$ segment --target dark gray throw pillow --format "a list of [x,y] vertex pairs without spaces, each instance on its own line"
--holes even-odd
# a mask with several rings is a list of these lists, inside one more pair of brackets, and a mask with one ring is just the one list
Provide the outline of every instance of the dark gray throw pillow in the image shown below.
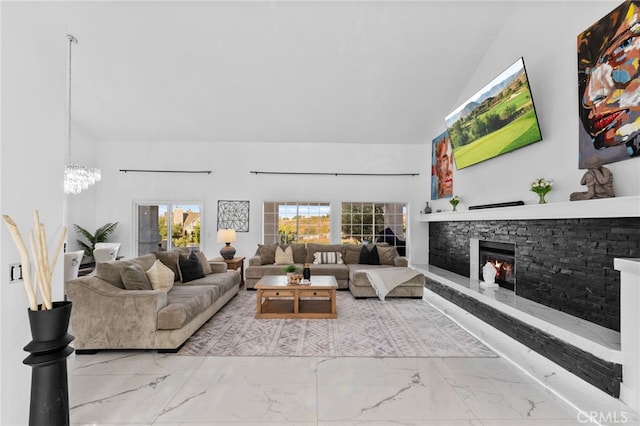
[[379,255],[378,254],[377,247],[373,244],[370,250],[364,244],[360,253],[359,264],[380,265]]
[[195,280],[204,277],[203,269],[201,264],[195,252],[192,252],[188,257],[182,254],[180,255],[178,260],[178,264],[180,275],[180,279],[183,283]]
[[130,290],[152,290],[151,284],[145,272],[140,265],[136,264],[132,264],[122,268],[120,273],[123,284],[125,289]]

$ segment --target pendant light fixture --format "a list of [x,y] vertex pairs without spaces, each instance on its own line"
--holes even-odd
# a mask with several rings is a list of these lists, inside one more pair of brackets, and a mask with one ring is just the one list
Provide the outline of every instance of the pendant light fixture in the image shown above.
[[68,126],[67,131],[68,153],[67,163],[65,167],[64,178],[64,190],[65,194],[78,194],[101,179],[101,173],[99,169],[89,167],[73,163],[71,155],[71,74],[72,45],[77,43],[77,39],[72,35],[68,34],[67,37],[69,42],[68,53],[68,93],[67,114]]

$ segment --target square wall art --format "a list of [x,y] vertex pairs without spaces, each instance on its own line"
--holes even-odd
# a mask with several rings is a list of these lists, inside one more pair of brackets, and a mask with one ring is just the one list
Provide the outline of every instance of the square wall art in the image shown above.
[[234,229],[238,232],[249,232],[249,201],[241,201],[219,200],[218,203],[218,210],[217,229]]

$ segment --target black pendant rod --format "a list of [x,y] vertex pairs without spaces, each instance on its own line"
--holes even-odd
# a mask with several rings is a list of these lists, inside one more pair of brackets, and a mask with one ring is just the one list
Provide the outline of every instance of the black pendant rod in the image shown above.
[[166,173],[201,174],[210,174],[213,172],[210,170],[197,170],[193,171],[183,170],[160,170],[138,169],[121,169],[118,171],[126,173],[130,172],[141,173]]
[[351,173],[333,172],[335,173],[327,172],[284,172],[262,171],[251,171],[249,172],[254,174],[287,175],[317,175],[340,176],[418,176],[420,173]]

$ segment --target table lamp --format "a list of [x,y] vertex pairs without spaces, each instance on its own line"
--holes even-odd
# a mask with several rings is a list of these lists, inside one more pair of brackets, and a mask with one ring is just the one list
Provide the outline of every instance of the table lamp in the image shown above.
[[226,244],[220,251],[221,256],[226,260],[232,260],[237,250],[229,244],[236,241],[236,233],[235,229],[219,229],[217,235],[217,242],[223,242]]

